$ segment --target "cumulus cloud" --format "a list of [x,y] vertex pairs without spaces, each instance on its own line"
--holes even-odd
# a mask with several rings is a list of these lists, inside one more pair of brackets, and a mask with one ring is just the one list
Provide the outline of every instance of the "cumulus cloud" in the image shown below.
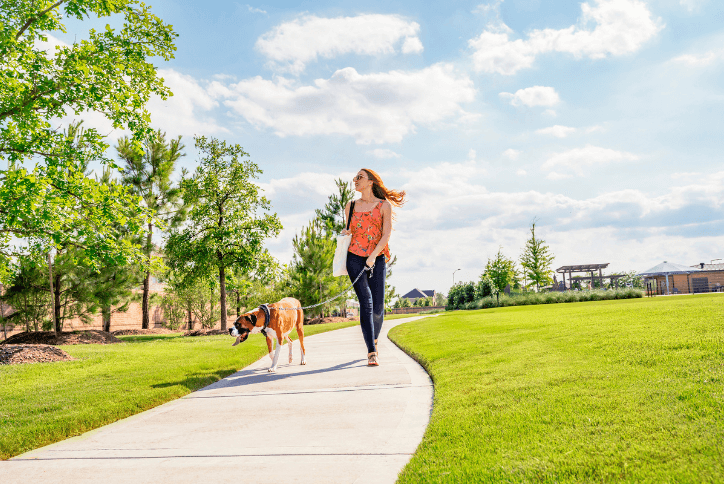
[[273,129],[280,136],[293,136],[339,134],[353,136],[359,144],[400,142],[407,134],[414,133],[417,125],[429,125],[452,117],[466,115],[460,104],[473,101],[476,91],[470,78],[465,74],[456,73],[452,65],[440,63],[418,71],[394,71],[382,73],[361,74],[351,67],[339,70],[328,79],[317,79],[313,85],[297,85],[286,79],[266,80],[258,76],[230,85],[231,95],[225,104],[255,126]]
[[707,53],[702,55],[685,54],[672,59],[673,62],[685,64],[691,67],[704,67],[710,65],[718,60],[720,60],[722,56],[721,54],[716,52],[711,51]]
[[367,153],[378,159],[387,159],[400,158],[401,155],[389,149],[375,149],[367,152]]
[[223,97],[229,93],[228,89],[222,84],[217,81],[209,82],[200,82],[191,76],[182,74],[172,69],[159,69],[159,74],[174,94],[165,101],[157,97],[153,97],[148,104],[148,109],[151,114],[153,125],[175,135],[211,134],[228,131],[225,127],[221,126],[209,112],[219,106],[219,99]]
[[536,134],[549,135],[559,138],[564,138],[571,134],[576,132],[576,128],[559,125],[555,125],[553,126],[536,130]]
[[640,157],[631,153],[604,148],[591,145],[587,145],[583,148],[576,148],[552,155],[543,164],[541,168],[550,172],[546,177],[553,180],[568,178],[574,176],[585,176],[586,170],[594,166],[627,161],[638,161]]
[[397,15],[365,14],[352,17],[323,18],[312,15],[307,15],[279,25],[259,38],[256,43],[256,48],[271,61],[277,68],[294,73],[301,73],[307,64],[321,58],[331,58],[350,53],[375,56],[392,54],[400,49],[403,54],[419,53],[423,51],[423,46],[418,36],[420,28],[419,24]]
[[256,13],[267,14],[267,11],[254,7],[251,6],[247,4],[248,11],[251,13]]
[[[451,267],[464,269],[456,275],[456,280],[474,280],[480,275],[488,256],[493,256],[501,245],[505,254],[516,259],[527,238],[529,223],[534,217],[539,220],[540,235],[550,244],[558,265],[583,263],[592,260],[612,263],[611,270],[642,270],[668,258],[687,264],[719,256],[714,254],[724,243],[724,171],[686,179],[679,185],[653,195],[641,190],[618,190],[591,197],[574,197],[559,193],[533,190],[491,191],[485,187],[486,174],[481,164],[473,161],[441,163],[417,169],[395,171],[395,179],[388,174],[383,175],[387,185],[407,191],[408,201],[399,211],[390,243],[392,253],[399,256],[391,283],[402,291],[418,287],[446,291],[451,282]],[[335,190],[334,179],[341,177],[348,180],[354,173],[306,173],[299,177],[269,181],[267,193],[285,225],[285,233],[273,242],[273,253],[286,263],[292,257],[291,239]],[[525,176],[524,170],[518,169],[518,176]]]
[[525,106],[534,107],[539,106],[548,107],[556,105],[560,102],[560,97],[553,87],[535,86],[519,90],[514,93],[503,92],[499,94],[501,98],[510,100],[510,104],[514,106]]
[[517,150],[510,148],[512,149],[508,149],[503,152],[503,156],[511,160],[514,160],[518,158],[521,152],[521,151]]
[[530,68],[538,55],[549,52],[560,52],[572,54],[576,58],[587,57],[593,59],[624,55],[637,51],[663,28],[662,20],[654,18],[644,2],[637,0],[593,0],[593,4],[586,2],[581,4],[582,14],[577,25],[558,30],[554,29],[533,30],[525,39],[510,40],[512,31],[502,23],[490,25],[477,37],[468,41],[468,45],[474,50],[472,57],[475,69],[484,72],[512,75],[525,68]]

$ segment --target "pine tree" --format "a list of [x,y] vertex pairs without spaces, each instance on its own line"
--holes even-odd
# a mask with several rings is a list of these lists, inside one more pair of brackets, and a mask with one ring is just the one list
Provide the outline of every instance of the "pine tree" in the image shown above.
[[[167,142],[166,135],[159,130],[147,141],[142,150],[128,137],[119,139],[116,151],[125,164],[122,182],[132,187],[134,192],[142,198],[145,204],[168,229],[176,228],[186,218],[187,206],[183,200],[180,185],[172,182],[171,177],[174,172],[176,164],[180,157],[185,156],[180,136]],[[143,282],[142,311],[142,329],[148,329],[150,325],[149,297],[153,246],[154,220],[149,220],[147,224],[146,239],[143,244],[148,266],[145,271]]]

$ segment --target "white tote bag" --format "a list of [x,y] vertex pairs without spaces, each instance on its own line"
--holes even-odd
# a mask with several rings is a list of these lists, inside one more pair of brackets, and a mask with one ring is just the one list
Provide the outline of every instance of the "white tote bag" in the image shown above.
[[346,267],[346,259],[352,236],[350,235],[338,235],[336,239],[336,248],[333,263],[333,275],[335,277],[348,275]]
[[[338,235],[336,239],[336,248],[333,263],[333,276],[336,277],[348,275],[346,264],[347,253],[350,245],[352,236],[350,235]],[[347,230],[349,230],[350,225],[355,203],[356,202],[352,201],[350,207],[347,223]]]

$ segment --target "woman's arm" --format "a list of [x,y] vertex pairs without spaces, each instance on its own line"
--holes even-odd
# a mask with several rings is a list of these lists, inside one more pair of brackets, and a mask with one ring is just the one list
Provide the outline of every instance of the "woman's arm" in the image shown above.
[[370,266],[374,265],[375,259],[384,249],[388,242],[391,235],[391,204],[385,200],[382,205],[381,211],[383,219],[383,229],[382,236],[375,248],[367,259],[366,264]]
[[351,201],[348,201],[345,207],[345,213],[344,224],[345,224],[343,229],[340,233],[342,234],[340,235],[349,235],[353,232],[347,230],[347,220],[349,220],[349,212],[351,204]]

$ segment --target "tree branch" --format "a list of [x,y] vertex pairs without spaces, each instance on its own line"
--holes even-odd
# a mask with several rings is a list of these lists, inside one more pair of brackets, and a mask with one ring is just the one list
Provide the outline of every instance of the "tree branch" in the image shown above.
[[15,40],[17,41],[24,32],[26,30],[37,20],[45,15],[52,10],[59,6],[67,0],[58,0],[57,2],[45,10],[41,12],[37,15],[29,18],[17,34]]

